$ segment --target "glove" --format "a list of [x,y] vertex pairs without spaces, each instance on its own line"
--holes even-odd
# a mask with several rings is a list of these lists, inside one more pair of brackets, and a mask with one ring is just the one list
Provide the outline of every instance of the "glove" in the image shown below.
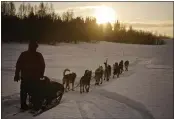
[[19,75],[15,75],[14,80],[14,81],[18,82],[20,79]]

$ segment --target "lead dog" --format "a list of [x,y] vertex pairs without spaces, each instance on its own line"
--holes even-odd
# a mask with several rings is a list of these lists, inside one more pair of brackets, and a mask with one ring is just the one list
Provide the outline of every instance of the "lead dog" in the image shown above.
[[125,67],[125,71],[128,71],[129,61],[127,61],[129,60],[125,61],[124,65]]

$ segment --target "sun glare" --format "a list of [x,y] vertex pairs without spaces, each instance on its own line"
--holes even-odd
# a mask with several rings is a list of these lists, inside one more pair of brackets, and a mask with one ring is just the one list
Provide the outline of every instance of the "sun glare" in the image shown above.
[[114,10],[110,7],[105,6],[101,6],[97,8],[96,7],[94,15],[96,18],[98,24],[103,24],[108,22],[112,23],[115,22],[116,18],[116,14]]

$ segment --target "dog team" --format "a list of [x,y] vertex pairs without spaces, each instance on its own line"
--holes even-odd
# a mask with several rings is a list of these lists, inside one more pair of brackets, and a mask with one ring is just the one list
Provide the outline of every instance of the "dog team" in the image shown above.
[[[95,85],[98,85],[103,83],[103,80],[109,81],[109,80],[111,76],[111,65],[108,64],[106,59],[106,62],[104,62],[104,67],[106,68],[104,68],[101,66],[98,67],[95,71],[95,75],[94,77],[95,81]],[[63,73],[63,83],[65,90],[66,93],[69,89],[70,91],[70,82],[72,85],[72,91],[74,91],[74,86],[75,80],[77,76],[76,73],[72,72],[73,73],[66,74],[67,71],[70,72],[70,69],[65,69]],[[80,85],[80,93],[85,92],[86,89],[86,92],[89,92],[90,86],[90,82],[92,78],[92,71],[90,70],[85,70],[85,72],[83,76],[81,78],[79,83]],[[113,65],[113,78],[114,78],[116,74],[117,78],[119,78],[119,75],[123,73],[125,67],[125,71],[128,71],[129,62],[127,59],[124,63],[122,59],[119,63],[117,62],[116,61]]]

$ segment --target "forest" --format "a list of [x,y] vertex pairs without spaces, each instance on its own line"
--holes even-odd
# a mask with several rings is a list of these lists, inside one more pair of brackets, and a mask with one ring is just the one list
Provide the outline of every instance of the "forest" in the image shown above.
[[24,43],[30,40],[36,40],[40,43],[53,45],[57,43],[64,42],[70,43],[87,42],[94,42],[103,41],[123,43],[137,44],[156,45],[160,45],[165,44],[164,38],[169,38],[163,35],[154,34],[150,32],[135,29],[131,26],[126,26],[122,23],[117,20],[114,24],[109,23],[103,24],[98,24],[95,17],[86,16],[85,18],[79,16],[75,17],[73,10],[68,10],[62,13],[63,14],[56,13],[53,5],[51,2],[50,4],[42,2],[38,5],[31,6],[33,5],[24,2],[19,6],[18,10],[13,2],[6,2],[2,1],[1,4],[1,36],[2,42],[15,42]]

